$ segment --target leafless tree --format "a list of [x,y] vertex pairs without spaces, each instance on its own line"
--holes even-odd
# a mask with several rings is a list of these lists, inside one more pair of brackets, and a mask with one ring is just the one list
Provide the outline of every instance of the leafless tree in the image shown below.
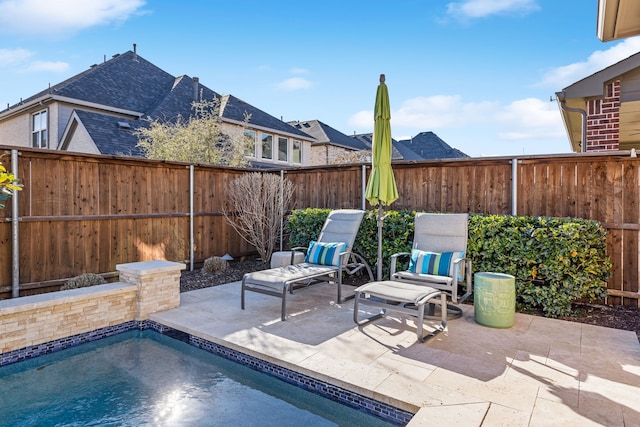
[[287,179],[283,179],[278,175],[269,173],[251,172],[243,175],[231,182],[229,189],[229,206],[231,210],[224,213],[227,222],[241,235],[243,239],[256,248],[264,263],[269,262],[281,230],[283,213],[288,210],[293,196],[293,183]]

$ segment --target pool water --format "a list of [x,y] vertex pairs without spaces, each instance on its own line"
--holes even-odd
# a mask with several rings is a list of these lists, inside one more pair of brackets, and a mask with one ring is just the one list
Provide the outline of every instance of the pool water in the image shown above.
[[358,425],[375,426],[393,425],[375,417],[345,406],[229,360],[151,331],[130,331],[115,336],[3,367],[0,371],[0,425],[13,426],[300,426]]

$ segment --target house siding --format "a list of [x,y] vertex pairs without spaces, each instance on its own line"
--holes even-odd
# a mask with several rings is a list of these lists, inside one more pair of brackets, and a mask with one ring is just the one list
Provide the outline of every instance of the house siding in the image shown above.
[[22,147],[30,147],[30,115],[24,114],[23,115],[17,116],[0,123],[0,144],[4,145]]
[[592,99],[587,102],[587,137],[586,152],[619,150],[620,124],[620,79],[609,83],[605,87],[605,95],[603,99]]
[[326,165],[331,164],[333,160],[339,155],[347,153],[353,152],[353,150],[349,150],[331,145],[323,145],[311,146],[311,154],[310,165],[314,166],[321,165]]
[[71,139],[67,148],[67,151],[74,152],[94,154],[101,154],[90,135],[84,126],[80,121]]

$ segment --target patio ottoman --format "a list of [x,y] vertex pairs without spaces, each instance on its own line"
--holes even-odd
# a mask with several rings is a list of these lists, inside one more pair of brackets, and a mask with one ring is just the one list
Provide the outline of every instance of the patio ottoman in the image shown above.
[[500,328],[509,328],[514,325],[515,311],[515,277],[507,274],[490,272],[479,272],[474,274],[474,313],[475,321],[480,324],[491,327]]

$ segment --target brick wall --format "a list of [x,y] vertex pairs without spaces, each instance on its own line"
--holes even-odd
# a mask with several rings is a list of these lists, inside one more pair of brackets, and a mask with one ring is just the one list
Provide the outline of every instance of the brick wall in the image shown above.
[[618,80],[606,85],[605,90],[605,95],[603,99],[594,99],[587,102],[587,141],[586,152],[603,151],[617,151],[619,148],[619,122],[620,100],[620,81]]

